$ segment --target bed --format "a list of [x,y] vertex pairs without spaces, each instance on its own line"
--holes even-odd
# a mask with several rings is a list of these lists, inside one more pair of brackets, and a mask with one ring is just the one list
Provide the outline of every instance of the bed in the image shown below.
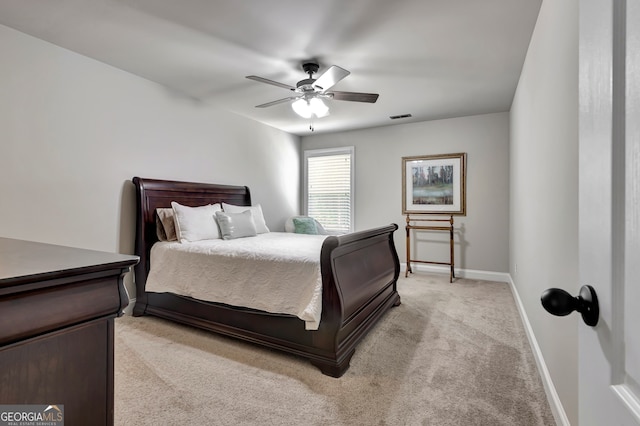
[[133,316],[152,315],[262,345],[306,358],[324,374],[334,377],[341,377],[347,370],[358,343],[391,307],[399,305],[400,299],[396,285],[400,270],[399,262],[392,235],[399,227],[395,224],[339,236],[326,236],[321,243],[319,268],[321,277],[321,316],[316,330],[308,330],[304,320],[287,313],[272,313],[261,310],[202,300],[170,292],[151,292],[145,287],[150,273],[152,247],[158,242],[156,209],[171,207],[172,201],[185,206],[198,206],[217,203],[225,203],[240,206],[252,206],[249,187],[151,179],[133,177],[137,205],[135,251],[141,260],[135,268],[136,299]]

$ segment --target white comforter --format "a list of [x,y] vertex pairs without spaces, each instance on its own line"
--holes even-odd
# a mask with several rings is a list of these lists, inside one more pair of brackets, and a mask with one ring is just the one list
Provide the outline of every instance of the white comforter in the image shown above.
[[322,305],[322,286],[320,266],[320,250],[326,235],[307,235],[288,233],[270,232],[252,237],[229,240],[218,239],[186,243],[172,242],[158,242],[151,249],[151,265],[146,284],[146,292],[170,292],[204,300],[251,308],[273,313],[292,314],[305,321],[306,330],[317,330],[320,321]]

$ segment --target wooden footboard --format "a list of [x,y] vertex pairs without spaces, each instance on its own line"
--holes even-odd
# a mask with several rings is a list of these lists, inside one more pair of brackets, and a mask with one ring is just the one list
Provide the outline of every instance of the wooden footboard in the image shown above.
[[326,374],[339,377],[346,371],[357,344],[389,308],[400,304],[400,298],[396,286],[400,269],[399,262],[393,239],[393,232],[398,228],[396,223],[388,226],[335,237],[328,237],[323,244],[321,255],[321,263],[323,282],[323,313],[320,328],[321,332],[314,335],[314,345],[319,348],[326,349],[328,353],[326,361],[311,360]]
[[141,259],[135,270],[137,294],[134,316],[153,315],[227,335],[306,357],[325,374],[338,378],[346,371],[357,344],[378,321],[389,308],[401,302],[396,287],[400,266],[392,235],[398,228],[396,224],[340,236],[328,236],[321,249],[321,267],[323,286],[321,322],[318,330],[306,331],[303,321],[291,315],[277,314],[203,301],[170,293],[151,293],[144,290],[150,265],[150,248],[157,241],[155,208],[170,207],[171,201],[193,206],[221,202],[240,205],[251,205],[248,187],[143,179],[135,177],[133,181],[137,192],[137,208],[136,253]]

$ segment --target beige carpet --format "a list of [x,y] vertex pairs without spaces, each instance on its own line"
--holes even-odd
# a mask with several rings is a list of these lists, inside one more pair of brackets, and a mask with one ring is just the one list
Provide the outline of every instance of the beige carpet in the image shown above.
[[459,279],[449,285],[448,277],[418,273],[398,282],[403,304],[391,310],[357,348],[349,370],[339,379],[327,377],[305,360],[253,345],[151,317],[124,317],[116,320],[115,360],[115,425],[474,425],[555,425],[511,292],[507,284]]

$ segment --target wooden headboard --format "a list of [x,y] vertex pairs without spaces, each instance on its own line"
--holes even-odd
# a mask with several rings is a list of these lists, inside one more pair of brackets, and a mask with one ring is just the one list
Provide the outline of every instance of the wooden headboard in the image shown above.
[[146,279],[150,264],[150,251],[153,244],[158,241],[156,229],[156,208],[170,208],[172,200],[183,205],[195,207],[204,205],[224,202],[230,204],[251,206],[251,200],[249,187],[200,183],[194,183],[133,177],[132,181],[136,189],[136,227],[135,254],[140,257],[140,262],[135,266],[136,296],[143,297],[146,283]]

